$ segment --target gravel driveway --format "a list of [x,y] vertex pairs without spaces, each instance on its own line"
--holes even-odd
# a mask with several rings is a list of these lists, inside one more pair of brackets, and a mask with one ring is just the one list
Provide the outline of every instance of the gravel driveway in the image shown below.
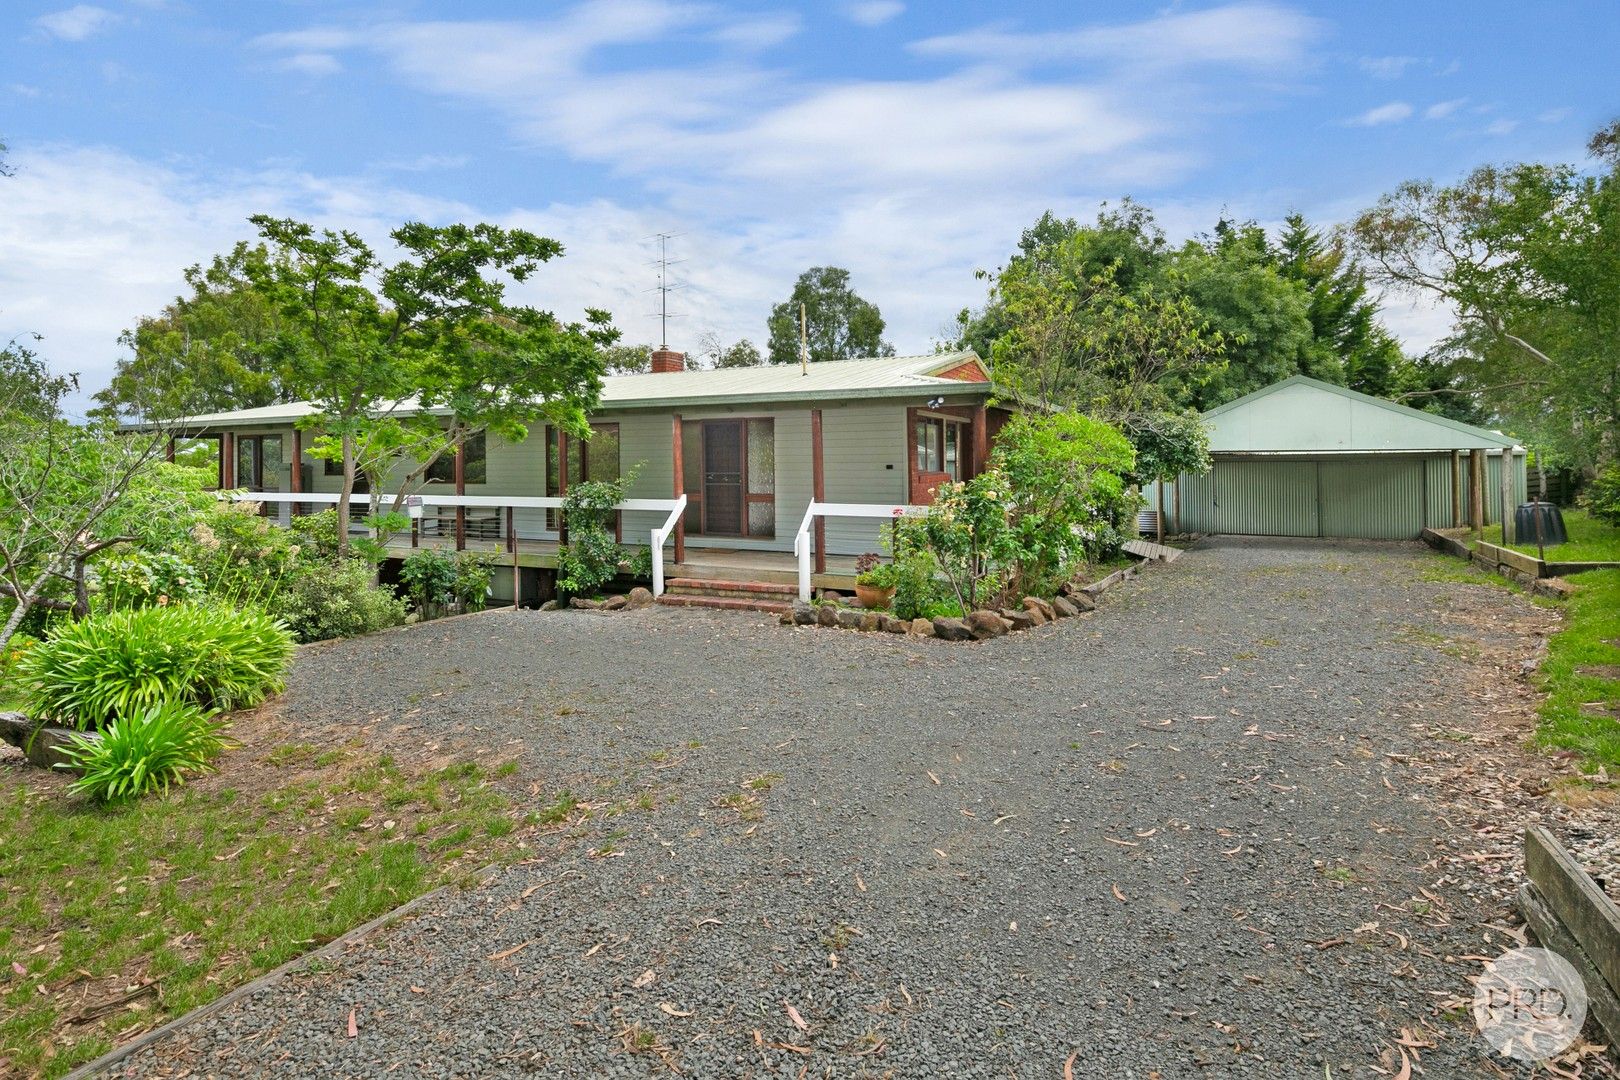
[[1098,613],[979,645],[955,646],[888,635],[782,628],[762,617],[668,609],[629,613],[499,612],[305,651],[283,706],[287,724],[314,727],[381,715],[399,720],[391,738],[456,742],[501,758],[523,750],[523,778],[538,807],[566,787],[613,805],[580,829],[536,836],[533,857],[352,950],[336,968],[294,977],[129,1060],[130,1075],[425,1076],[1060,1076],[1125,1078],[1369,1076],[1396,1072],[1403,1028],[1431,1077],[1495,1075],[1464,1011],[1471,955],[1501,952],[1503,907],[1436,861],[1463,831],[1425,801],[1405,762],[1463,662],[1435,645],[1446,612],[1459,603],[1505,609],[1526,602],[1502,589],[1435,580],[1440,558],[1415,545],[1216,540],[1106,596]]

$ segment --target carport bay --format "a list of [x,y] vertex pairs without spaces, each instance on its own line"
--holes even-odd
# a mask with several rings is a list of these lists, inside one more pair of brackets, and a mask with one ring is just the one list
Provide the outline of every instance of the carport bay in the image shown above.
[[[1525,453],[1508,436],[1298,375],[1203,414],[1210,432],[1213,466],[1208,473],[1183,475],[1164,495],[1165,520],[1173,531],[1231,534],[1387,539],[1414,538],[1424,529],[1500,521],[1504,504],[1510,508],[1525,499]],[[1508,462],[1508,487],[1502,485],[1503,460]],[[1158,492],[1148,491],[1150,502],[1157,504]]]

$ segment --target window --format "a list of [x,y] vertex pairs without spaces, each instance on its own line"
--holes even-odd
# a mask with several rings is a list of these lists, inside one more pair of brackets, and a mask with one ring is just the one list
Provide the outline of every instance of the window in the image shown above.
[[[593,426],[590,439],[586,442],[572,436],[566,439],[567,459],[567,480],[570,485],[587,480],[617,481],[622,477],[619,424],[598,424]],[[546,496],[556,497],[562,494],[560,460],[558,452],[560,430],[549,425],[546,429]],[[557,515],[555,511],[547,510],[547,529],[557,530]]]
[[[468,437],[463,444],[465,460],[463,472],[465,484],[483,484],[487,482],[486,433],[479,432]],[[448,452],[440,455],[429,467],[425,478],[430,482],[454,484],[455,480],[455,455]]]
[[962,479],[963,422],[925,415],[916,421],[915,438],[916,469],[919,474],[943,474],[954,480]]

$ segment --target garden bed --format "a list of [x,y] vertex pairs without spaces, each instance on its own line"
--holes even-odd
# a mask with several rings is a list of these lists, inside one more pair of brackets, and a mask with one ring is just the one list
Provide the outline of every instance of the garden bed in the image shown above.
[[1024,597],[1017,608],[978,609],[961,616],[941,616],[904,619],[885,611],[846,606],[834,600],[815,603],[797,601],[779,618],[783,625],[830,628],[870,632],[881,632],[953,642],[982,641],[1094,612],[1098,596],[1138,573],[1142,563],[1120,567],[1093,582],[1080,577],[1067,584],[1053,598]]

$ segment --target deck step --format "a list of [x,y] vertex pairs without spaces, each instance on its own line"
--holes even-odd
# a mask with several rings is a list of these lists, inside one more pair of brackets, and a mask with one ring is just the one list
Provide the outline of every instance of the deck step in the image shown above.
[[796,583],[745,581],[711,578],[674,577],[666,580],[666,591],[679,594],[714,595],[758,595],[768,598],[785,597],[790,598],[798,594]]
[[783,600],[726,596],[675,594],[667,592],[656,601],[661,605],[683,607],[696,607],[725,610],[754,611],[778,614],[790,610],[790,602]]

